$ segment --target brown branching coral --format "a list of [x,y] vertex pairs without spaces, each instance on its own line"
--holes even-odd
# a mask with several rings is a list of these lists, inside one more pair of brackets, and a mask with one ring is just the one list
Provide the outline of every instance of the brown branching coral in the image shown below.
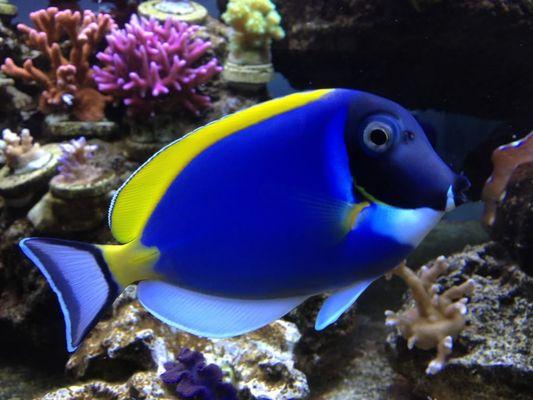
[[520,165],[533,162],[533,131],[525,137],[514,142],[499,147],[492,153],[493,172],[485,184],[482,194],[482,198],[485,204],[485,208],[483,216],[483,222],[487,227],[491,227],[494,223],[498,206],[505,196],[507,184],[516,168]]
[[392,272],[403,279],[411,290],[415,306],[402,312],[395,313],[389,310],[385,312],[387,325],[396,327],[401,335],[407,340],[408,346],[411,350],[414,346],[424,350],[437,348],[437,355],[429,364],[426,370],[426,374],[434,374],[438,372],[444,367],[448,355],[452,352],[453,340],[465,326],[467,308],[465,295],[471,293],[474,287],[474,282],[470,280],[439,293],[440,288],[436,281],[446,270],[448,266],[444,257],[439,257],[430,268],[423,266],[417,274],[403,263]]
[[[27,59],[21,67],[17,66],[11,58],[7,58],[2,67],[2,71],[14,78],[37,83],[45,88],[39,100],[39,108],[45,114],[65,111],[71,107],[74,117],[82,121],[97,121],[103,119],[105,104],[112,99],[102,95],[95,88],[90,61],[90,57],[95,51],[97,46],[114,25],[114,21],[109,15],[103,14],[96,15],[90,11],[82,13],[69,10],[60,11],[56,8],[52,7],[29,14],[36,28],[22,24],[18,24],[18,30],[27,36],[28,45],[41,51],[50,62],[50,71],[46,72],[36,67],[31,59]],[[64,56],[61,42],[68,37],[68,56]]]

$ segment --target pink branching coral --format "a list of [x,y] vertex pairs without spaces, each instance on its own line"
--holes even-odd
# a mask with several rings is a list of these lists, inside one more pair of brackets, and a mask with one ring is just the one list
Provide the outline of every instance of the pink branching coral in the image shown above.
[[457,286],[451,287],[439,294],[440,287],[435,282],[446,270],[448,266],[445,257],[439,257],[430,268],[423,266],[417,274],[403,263],[392,272],[404,280],[411,290],[415,306],[400,313],[395,313],[389,310],[385,312],[387,325],[396,327],[401,335],[407,340],[408,346],[411,350],[414,346],[424,350],[437,348],[437,355],[429,364],[426,370],[426,374],[434,374],[438,372],[444,367],[448,355],[452,353],[453,340],[462,330],[465,326],[467,309],[465,295],[471,293],[474,287],[474,282],[469,280]]
[[[15,78],[37,83],[45,88],[39,99],[39,108],[44,114],[68,111],[72,106],[72,114],[80,121],[97,121],[103,119],[105,104],[112,99],[101,94],[96,90],[89,59],[99,43],[115,24],[110,15],[102,14],[95,15],[92,11],[76,12],[69,10],[59,11],[55,6],[31,13],[30,17],[34,24],[35,29],[23,24],[18,24],[18,29],[27,36],[29,46],[39,50],[47,57],[50,63],[50,71],[46,72],[34,66],[32,59],[27,59],[21,67],[17,66],[12,59],[7,58],[1,68],[4,73]],[[68,44],[69,52],[68,56],[63,55],[62,44],[65,39],[69,40]]]
[[94,156],[94,152],[98,149],[98,145],[89,145],[83,136],[78,139],[74,139],[67,143],[60,144],[62,154],[59,160],[59,168],[58,166],[59,175],[53,178],[54,182],[83,184],[92,182],[98,179],[102,174],[102,169],[93,164],[91,160]]
[[3,153],[6,165],[15,173],[19,173],[28,172],[32,170],[40,168],[44,164],[49,161],[50,155],[41,148],[39,144],[34,142],[29,130],[24,128],[19,135],[6,128],[2,133],[2,136],[4,144]]
[[210,98],[197,92],[198,86],[206,83],[221,70],[217,59],[213,58],[203,64],[201,58],[205,56],[212,44],[195,36],[200,27],[168,18],[163,25],[154,19],[139,18],[134,15],[124,29],[115,29],[107,36],[108,48],[97,56],[104,68],[95,67],[95,77],[99,90],[116,98],[122,98],[125,104],[140,110],[153,111],[156,107],[156,100],[162,100],[181,105],[196,115],[210,104]]
[[500,202],[505,197],[507,185],[514,171],[519,165],[533,162],[533,131],[526,136],[526,137],[511,143],[499,147],[492,153],[493,172],[485,184],[482,194],[482,198],[485,204],[485,208],[483,218],[483,223],[490,228],[494,223],[497,209]]

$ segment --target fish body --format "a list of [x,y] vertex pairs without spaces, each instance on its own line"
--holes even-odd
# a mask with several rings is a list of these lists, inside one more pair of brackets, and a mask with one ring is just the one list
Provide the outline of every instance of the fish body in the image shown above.
[[[337,288],[359,279],[379,275],[404,258],[411,249],[410,243],[402,244],[380,232],[376,232],[363,222],[354,230],[350,218],[361,196],[355,195],[344,140],[344,128],[351,92],[338,91],[326,104],[316,101],[257,123],[213,144],[192,160],[171,184],[152,213],[141,236],[143,246],[158,248],[160,255],[154,269],[168,281],[193,290],[220,295],[250,298],[278,297],[290,294],[313,294]],[[374,204],[364,214],[373,216],[381,206]]]
[[[417,121],[397,104],[373,95],[351,90],[334,89],[300,93],[264,103],[207,125],[162,149],[135,172],[117,193],[110,210],[110,223],[113,234],[122,245],[93,245],[34,238],[22,240],[21,247],[43,272],[58,295],[67,323],[67,346],[75,350],[100,313],[129,283],[139,282],[138,296],[141,302],[153,315],[176,327],[202,336],[223,337],[238,335],[260,327],[280,317],[312,295],[328,291],[334,293],[325,303],[317,319],[316,329],[322,329],[336,320],[372,281],[398,264],[412,251],[446,211],[452,208],[467,184],[450,170],[433,151]],[[73,288],[71,277],[81,273],[93,277]],[[90,293],[100,299],[87,308],[84,300]]]

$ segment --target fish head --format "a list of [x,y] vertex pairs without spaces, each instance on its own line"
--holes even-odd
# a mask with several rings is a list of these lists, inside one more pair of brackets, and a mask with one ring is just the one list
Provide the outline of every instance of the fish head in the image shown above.
[[468,179],[462,175],[454,173],[432,147],[423,129],[411,113],[392,101],[363,92],[355,92],[351,100],[345,130],[345,137],[351,170],[356,189],[368,199],[403,209],[428,208],[440,211],[449,211],[467,200],[465,193],[470,186]]

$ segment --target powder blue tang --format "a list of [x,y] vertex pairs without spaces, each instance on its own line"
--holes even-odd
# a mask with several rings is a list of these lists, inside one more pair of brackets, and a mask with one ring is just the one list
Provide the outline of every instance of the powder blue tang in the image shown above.
[[230,337],[257,329],[279,318],[314,294],[330,293],[317,317],[316,328],[323,329],[335,321],[373,281],[405,259],[444,214],[464,200],[463,193],[468,186],[466,179],[452,172],[433,150],[420,126],[411,114],[396,103],[368,93],[344,89],[333,89],[299,93],[266,102],[209,124],[172,143],[153,156],[130,177],[115,195],[110,211],[111,231],[120,245],[98,245],[43,238],[24,238],[20,247],[44,274],[57,294],[66,321],[67,347],[74,351],[96,322],[99,316],[128,284],[137,282],[140,303],[156,317],[175,327],[201,336]]

